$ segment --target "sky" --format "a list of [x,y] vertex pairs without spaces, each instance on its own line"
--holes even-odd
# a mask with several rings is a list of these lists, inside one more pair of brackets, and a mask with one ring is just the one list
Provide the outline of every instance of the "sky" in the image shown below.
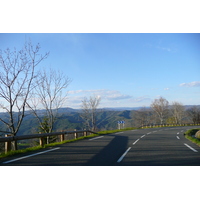
[[153,100],[162,96],[170,102],[177,101],[185,105],[200,105],[200,34],[196,33],[105,33],[10,33],[0,33],[0,49],[13,48],[21,49],[26,41],[31,40],[33,45],[40,44],[41,48],[41,53],[50,52],[49,57],[38,67],[52,68],[60,71],[72,80],[67,89],[68,97],[65,107],[80,108],[83,97],[97,96],[101,97],[100,107],[137,107],[150,106]]
[[[154,99],[162,96],[170,102],[177,101],[191,105],[200,104],[200,37],[199,20],[200,16],[199,7],[199,1],[195,0],[185,1],[173,0],[161,1],[157,0],[123,1],[109,0],[95,1],[87,0],[83,1],[79,0],[67,1],[59,0],[55,1],[37,0],[31,1],[17,0],[1,1],[0,50],[16,47],[20,50],[26,40],[31,39],[33,44],[41,43],[41,53],[50,52],[49,56],[40,67],[59,69],[72,80],[68,88],[68,99],[65,107],[80,108],[81,101],[85,96],[96,95],[102,96],[100,107],[128,107],[149,106]],[[103,170],[104,176],[89,168],[87,173],[80,172],[79,176],[84,181],[82,185],[89,183],[100,184],[98,183],[104,181],[104,190],[108,187],[110,192],[119,188],[116,198],[133,193],[127,194],[127,184],[118,184],[119,182],[127,183],[130,178],[136,180],[131,184],[138,192],[134,195],[140,198],[143,191],[141,175],[151,181],[147,188],[148,199],[156,185],[158,193],[153,192],[153,199],[159,199],[166,187],[176,188],[175,195],[180,198],[180,191],[184,187],[185,181],[176,181],[169,186],[168,182],[172,179],[168,174],[176,176],[178,180],[182,180],[183,171],[179,168],[167,169],[168,173],[163,173],[163,168],[137,168],[137,173],[133,173],[134,168],[119,168],[115,169],[110,167]],[[74,172],[66,176],[69,184],[78,182],[74,177]],[[42,175],[48,181],[51,168],[44,168]],[[62,179],[58,185],[57,189],[63,186],[63,170],[56,170]],[[35,180],[39,178],[34,173],[31,174],[27,171],[28,179]],[[80,199],[88,188],[81,187]],[[73,198],[77,187],[71,187],[71,193]],[[105,174],[111,179],[105,183]],[[11,189],[4,186],[5,194]],[[9,180],[4,168],[5,180]],[[88,194],[89,199],[93,199],[93,195]],[[94,172],[96,176],[88,176]],[[46,190],[52,185],[47,185]],[[187,193],[190,198],[192,193]],[[53,195],[47,197],[53,199]],[[21,177],[16,177],[19,181]],[[191,177],[187,180],[191,182]],[[176,190],[179,185],[180,190]],[[184,198],[188,195],[184,193]],[[10,182],[4,183],[5,186]],[[40,193],[45,194],[46,199],[47,193]],[[26,170],[22,169],[25,174]],[[46,187],[42,184],[42,188]]]

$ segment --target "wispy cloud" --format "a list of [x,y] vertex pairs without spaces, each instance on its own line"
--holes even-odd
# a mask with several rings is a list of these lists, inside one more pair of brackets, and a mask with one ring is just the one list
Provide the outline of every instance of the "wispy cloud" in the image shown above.
[[134,97],[133,102],[140,103],[138,102],[150,101],[151,99],[147,96],[142,96],[140,97],[135,98]]
[[178,86],[185,87],[200,87],[200,81],[193,81],[195,82],[186,83],[182,83]]
[[73,90],[68,92],[69,95],[76,95],[78,94],[83,96],[86,95],[84,96],[93,95],[97,95],[101,97],[102,98],[109,100],[118,100],[132,98],[132,96],[123,94],[119,91],[115,90],[99,89],[95,90]]
[[164,88],[165,91],[169,90],[169,88]]
[[151,44],[149,43],[145,45],[147,47],[157,49],[163,51],[172,52],[174,52],[172,53],[177,52],[177,48],[176,45],[173,44],[169,45],[171,44],[167,45],[164,45],[161,40],[157,42],[159,43],[157,44]]
[[67,104],[69,104],[65,106],[80,108],[82,103],[82,99],[83,101],[84,97],[87,97],[95,95],[101,97],[101,106],[107,105],[108,106],[112,107],[112,106],[120,104],[120,102],[125,100],[130,99],[130,101],[133,97],[131,95],[123,94],[119,91],[115,90],[102,89],[98,89],[96,90],[72,90],[68,91],[68,97]]
[[173,50],[171,48],[167,47],[156,46],[156,48],[161,50],[171,52]]

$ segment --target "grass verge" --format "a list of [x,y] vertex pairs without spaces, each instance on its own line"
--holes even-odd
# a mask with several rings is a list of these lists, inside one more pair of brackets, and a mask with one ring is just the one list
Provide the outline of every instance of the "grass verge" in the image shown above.
[[191,129],[185,132],[185,138],[186,138],[192,142],[198,145],[199,147],[200,145],[200,139],[194,137],[195,133],[200,130],[200,129]]
[[45,144],[44,147],[40,146],[31,147],[19,150],[11,151],[7,152],[9,153],[4,153],[0,154],[0,158],[2,158],[14,155],[28,152],[37,150],[42,149],[49,147],[60,145],[66,143],[68,143],[83,139],[92,137],[100,135],[98,134],[91,134],[91,135],[79,137],[80,138],[69,140],[65,140],[61,142],[57,142],[48,144]]
[[102,131],[96,133],[98,134],[92,134],[87,136],[83,136],[76,139],[69,140],[65,140],[62,142],[58,142],[49,144],[45,144],[44,147],[39,146],[31,147],[19,150],[13,151],[7,152],[9,153],[4,153],[0,154],[0,158],[2,158],[14,155],[28,152],[37,150],[42,149],[49,147],[51,147],[67,143],[73,142],[79,140],[86,139],[84,138],[89,138],[97,136],[104,134],[109,134],[119,132],[130,130],[137,129],[135,128],[126,128],[124,129],[119,130],[117,129],[118,130]]

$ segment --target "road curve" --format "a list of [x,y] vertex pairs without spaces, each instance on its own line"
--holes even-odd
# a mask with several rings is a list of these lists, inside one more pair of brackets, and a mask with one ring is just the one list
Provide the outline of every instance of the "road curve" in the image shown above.
[[200,147],[194,144],[185,138],[183,134],[187,129],[191,129],[196,127],[165,127],[161,128],[141,129],[121,132],[99,136],[94,138],[77,141],[72,143],[68,143],[54,147],[18,155],[1,159],[0,160],[0,165],[5,166],[196,166],[200,166]]

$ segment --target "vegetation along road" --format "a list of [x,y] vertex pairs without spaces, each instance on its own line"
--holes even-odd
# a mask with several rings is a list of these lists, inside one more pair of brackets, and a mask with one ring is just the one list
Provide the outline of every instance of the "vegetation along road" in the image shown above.
[[139,129],[133,130],[98,136],[93,138],[89,138],[70,143],[68,143],[45,149],[5,158],[0,160],[0,165],[7,166],[11,165],[12,166],[196,166],[200,166],[200,147],[188,140],[184,136],[184,132],[195,127],[161,127],[163,128]]

